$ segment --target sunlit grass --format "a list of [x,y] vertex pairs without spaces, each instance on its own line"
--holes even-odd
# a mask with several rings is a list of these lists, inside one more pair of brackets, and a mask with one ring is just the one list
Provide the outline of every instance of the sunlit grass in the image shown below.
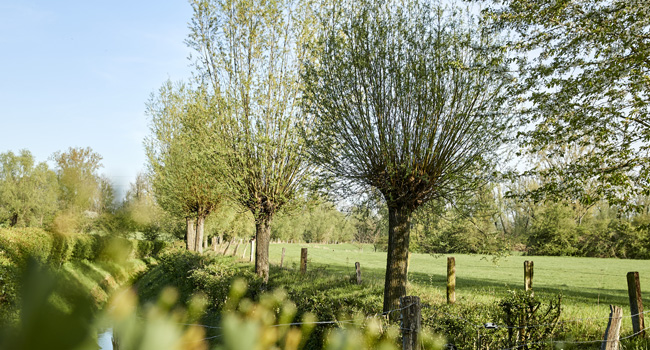
[[[453,254],[456,260],[456,272],[457,276],[456,293],[458,303],[492,304],[506,295],[509,290],[523,289],[523,265],[526,260],[534,261],[533,288],[537,295],[550,297],[559,294],[563,295],[563,313],[561,319],[574,324],[572,328],[588,337],[599,337],[607,324],[610,304],[622,306],[625,315],[629,315],[626,273],[632,271],[639,271],[644,298],[650,296],[645,290],[650,290],[650,264],[644,260],[567,257],[518,256],[513,255],[496,259],[492,256],[478,255]],[[308,247],[308,271],[318,270],[345,278],[354,274],[354,262],[361,262],[363,282],[383,286],[386,260],[386,252],[375,252],[372,245],[336,244],[275,244],[270,245],[270,259],[272,264],[279,265],[282,248],[286,249],[283,267],[298,269],[301,248]],[[421,296],[426,303],[441,304],[446,302],[446,282],[447,256],[413,253],[411,257],[409,268],[409,293]],[[622,335],[632,333],[631,319],[623,317]]]

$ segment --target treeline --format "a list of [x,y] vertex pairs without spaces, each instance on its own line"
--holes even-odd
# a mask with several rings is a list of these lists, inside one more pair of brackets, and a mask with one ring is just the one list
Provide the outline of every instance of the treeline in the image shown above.
[[498,254],[517,251],[533,255],[608,257],[646,259],[650,258],[650,206],[647,198],[638,199],[640,211],[625,211],[602,200],[587,206],[577,201],[543,202],[536,203],[531,200],[523,200],[517,196],[517,185],[492,185],[478,192],[467,201],[442,207],[433,205],[425,207],[416,214],[413,221],[414,249],[421,252],[438,253],[467,253]]
[[[411,251],[436,254],[452,253],[501,254],[515,250],[532,255],[559,255],[648,259],[650,255],[650,199],[642,197],[634,202],[639,211],[624,211],[603,201],[584,206],[578,201],[536,202],[517,196],[541,185],[529,179],[489,185],[466,194],[453,203],[432,202],[418,210],[413,218]],[[183,239],[187,233],[185,219],[168,213],[157,203],[149,176],[144,173],[138,175],[122,200],[116,199],[114,187],[106,176],[98,174],[102,157],[88,148],[71,148],[64,152],[57,152],[51,157],[56,167],[52,168],[45,162],[37,162],[28,150],[0,153],[0,227],[40,227],[55,233],[95,233],[142,237],[148,239]],[[307,200],[277,215],[271,226],[271,240],[319,243],[354,242],[375,244],[377,249],[386,250],[388,239],[388,210],[381,196],[374,192],[340,209],[325,199]],[[209,243],[212,237],[249,239],[255,236],[255,221],[250,213],[231,205],[221,205],[206,218],[204,244]]]
[[114,186],[107,176],[100,174],[102,156],[95,152],[90,148],[70,148],[64,152],[55,152],[50,159],[54,165],[53,169],[45,162],[38,162],[28,149],[17,152],[8,151],[0,154],[0,228],[40,227],[57,234],[82,233],[108,233],[122,235],[139,232],[152,239],[161,234],[173,234],[182,229],[175,219],[161,209],[155,202],[151,188],[146,176],[142,174],[132,183],[123,200],[117,200]]

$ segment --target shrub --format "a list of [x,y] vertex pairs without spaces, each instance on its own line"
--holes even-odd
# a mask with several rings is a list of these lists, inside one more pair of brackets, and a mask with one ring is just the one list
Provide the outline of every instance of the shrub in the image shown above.
[[152,255],[154,250],[154,244],[152,241],[144,240],[140,240],[138,241],[134,241],[135,253],[135,257],[139,259],[144,259],[142,258],[148,257]]
[[76,238],[74,235],[68,235],[64,234],[54,233],[52,236],[53,242],[49,260],[50,264],[56,267],[61,267],[65,263],[71,260],[75,246]]
[[532,225],[528,242],[528,255],[572,256],[578,252],[577,244],[578,240],[577,226],[570,209],[561,204],[555,204],[544,209],[543,213],[537,216]]
[[542,307],[543,303],[540,299],[535,297],[532,291],[512,291],[510,295],[498,302],[498,305],[501,311],[501,319],[508,328],[508,347],[519,347],[528,348],[527,344],[541,342],[548,339],[552,339],[556,333],[558,322],[561,312],[561,295],[558,295],[556,300],[550,299],[546,307]]
[[46,263],[49,259],[53,243],[52,236],[41,229],[33,228],[25,228],[21,229],[0,229],[0,250],[4,251],[7,257],[12,261],[19,266],[24,267],[30,256],[40,263]]
[[160,254],[166,249],[170,248],[173,245],[168,242],[160,240],[157,240],[153,241],[154,246],[153,248],[152,255],[156,256]]
[[100,245],[99,236],[86,234],[76,235],[76,240],[73,251],[73,258],[77,260],[94,260],[98,256]]

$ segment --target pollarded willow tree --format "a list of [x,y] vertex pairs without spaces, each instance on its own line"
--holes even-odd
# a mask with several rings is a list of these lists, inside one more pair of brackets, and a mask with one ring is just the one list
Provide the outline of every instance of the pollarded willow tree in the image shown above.
[[486,37],[474,21],[461,22],[461,12],[454,10],[447,11],[414,1],[387,1],[379,4],[371,0],[338,1],[323,18],[323,30],[315,44],[320,53],[317,59],[306,65],[304,100],[313,119],[313,127],[309,130],[313,159],[329,173],[341,179],[364,186],[372,186],[382,193],[389,209],[389,236],[384,298],[384,311],[396,309],[406,288],[410,221],[413,211],[428,201],[450,199],[477,182],[482,170],[492,170],[488,167],[508,132],[508,116],[501,110],[504,103],[503,89],[509,80],[502,52],[493,49],[494,39]]
[[225,106],[207,129],[212,138],[205,148],[216,147],[212,153],[226,165],[219,175],[234,202],[251,211],[255,219],[256,233],[256,273],[268,282],[270,226],[275,214],[293,201],[300,192],[309,170],[299,129],[302,118],[299,106],[299,64],[307,52],[301,44],[309,34],[310,22],[308,3],[288,0],[270,1],[246,0],[197,0],[192,3],[194,11],[187,43],[196,52],[195,63],[198,79],[203,83],[211,85],[214,95],[223,99]]
[[192,89],[182,83],[175,87],[170,81],[161,87],[158,95],[151,98],[148,104],[147,111],[151,119],[150,126],[151,135],[146,138],[145,145],[149,169],[152,179],[155,198],[160,206],[171,214],[186,219],[186,237],[188,250],[202,252],[206,217],[223,202],[223,187],[216,174],[219,164],[208,153],[200,139],[204,134],[196,131],[198,126],[206,125],[215,112],[215,101],[201,89]]

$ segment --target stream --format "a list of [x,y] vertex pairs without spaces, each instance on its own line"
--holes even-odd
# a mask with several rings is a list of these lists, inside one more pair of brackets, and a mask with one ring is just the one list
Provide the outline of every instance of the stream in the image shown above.
[[98,341],[99,349],[102,350],[113,350],[112,341],[112,329],[108,328],[110,329],[105,330],[98,334]]

